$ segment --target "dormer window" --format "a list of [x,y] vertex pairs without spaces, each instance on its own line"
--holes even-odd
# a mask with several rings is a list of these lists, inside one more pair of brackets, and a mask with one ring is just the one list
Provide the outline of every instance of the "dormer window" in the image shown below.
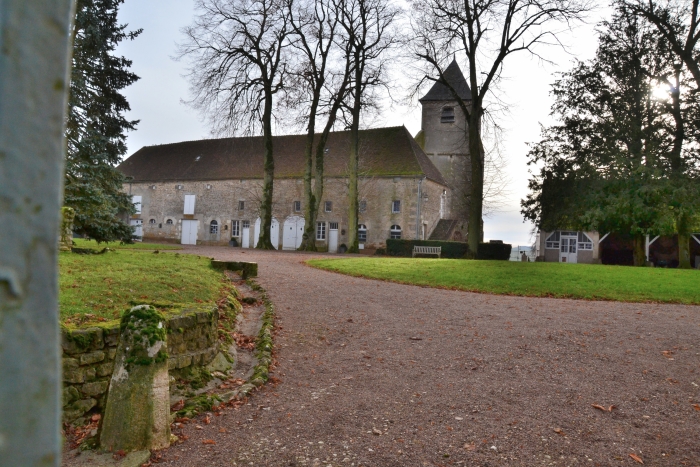
[[454,107],[444,107],[442,108],[441,117],[441,123],[454,123],[455,119]]

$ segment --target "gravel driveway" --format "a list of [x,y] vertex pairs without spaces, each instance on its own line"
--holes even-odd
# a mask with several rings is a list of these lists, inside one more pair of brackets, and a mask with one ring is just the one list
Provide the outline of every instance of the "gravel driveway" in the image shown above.
[[314,255],[194,246],[185,251],[224,260],[246,260],[259,262],[259,281],[276,305],[278,333],[276,337],[277,365],[273,374],[279,381],[254,394],[242,408],[226,410],[208,424],[194,422],[185,426],[186,441],[162,452],[161,465],[192,466],[252,465],[257,466],[527,466],[542,465],[587,466],[638,465],[635,456],[649,466],[700,466],[700,307],[494,296],[411,286],[353,278],[314,269],[302,263]]

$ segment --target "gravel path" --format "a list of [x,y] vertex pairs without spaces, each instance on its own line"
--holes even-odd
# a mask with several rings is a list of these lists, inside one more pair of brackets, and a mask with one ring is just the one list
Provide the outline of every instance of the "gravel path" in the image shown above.
[[[277,312],[277,384],[269,384],[239,409],[227,409],[209,425],[190,423],[183,430],[189,439],[162,452],[161,465],[192,466],[432,466],[637,465],[636,456],[648,466],[700,466],[700,307],[602,302],[496,296],[425,288],[353,278],[310,268],[301,263],[313,255],[194,246],[184,251],[227,260],[258,261],[260,284],[266,288]],[[609,413],[591,406],[614,407]]]

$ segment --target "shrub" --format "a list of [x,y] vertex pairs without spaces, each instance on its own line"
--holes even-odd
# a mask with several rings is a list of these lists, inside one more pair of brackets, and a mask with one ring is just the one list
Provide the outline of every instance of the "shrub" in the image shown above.
[[464,258],[468,250],[467,244],[462,242],[446,241],[417,240],[395,239],[388,239],[386,242],[386,253],[391,256],[412,257],[413,246],[430,246],[441,247],[441,257],[446,258]]
[[484,260],[509,260],[512,248],[512,244],[498,243],[480,243],[479,246],[478,255],[477,259]]

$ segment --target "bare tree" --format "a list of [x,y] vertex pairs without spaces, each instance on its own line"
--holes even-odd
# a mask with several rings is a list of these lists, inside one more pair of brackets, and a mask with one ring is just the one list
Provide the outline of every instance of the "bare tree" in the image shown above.
[[189,103],[211,123],[213,134],[262,133],[264,141],[264,164],[263,193],[261,207],[261,235],[257,248],[273,249],[270,237],[274,173],[272,130],[272,113],[275,96],[283,89],[287,66],[285,53],[289,45],[289,10],[284,0],[197,0],[195,5],[198,12],[193,24],[183,30],[187,40],[179,46],[179,56],[191,59],[188,75],[193,96]]
[[[451,92],[468,121],[467,134],[470,155],[469,194],[468,244],[471,255],[477,256],[481,235],[484,195],[484,147],[481,135],[481,121],[485,113],[487,97],[500,80],[506,57],[518,52],[527,52],[542,60],[547,61],[537,50],[540,45],[560,44],[555,26],[569,27],[573,22],[582,20],[585,13],[592,8],[591,0],[413,0],[412,5],[414,15],[412,51],[414,56],[420,59],[423,76],[419,84],[438,82],[446,86]],[[455,55],[462,53],[468,65],[471,100],[463,100],[443,74]]]
[[686,67],[695,81],[697,89],[700,90],[700,50],[698,50],[698,44],[700,40],[700,0],[660,0],[631,0],[621,2],[633,12],[643,17],[657,28],[667,42],[671,50]]
[[353,67],[350,90],[351,96],[348,103],[348,114],[350,118],[350,130],[351,134],[350,151],[348,232],[349,230],[348,252],[355,253],[359,252],[358,229],[359,210],[358,193],[359,147],[359,130],[361,109],[371,104],[373,92],[378,88],[387,86],[386,73],[389,59],[387,52],[398,44],[399,36],[395,28],[395,23],[401,11],[387,0],[331,0],[339,13],[339,21],[342,28],[342,41],[348,44]]
[[[347,96],[352,65],[348,42],[337,41],[338,19],[338,12],[335,5],[329,0],[300,0],[295,3],[289,2],[290,22],[294,35],[293,45],[298,52],[298,61],[291,75],[294,91],[287,98],[290,107],[301,109],[300,118],[306,128],[305,164],[304,179],[305,214],[305,230],[299,250],[316,251],[315,237],[315,227],[324,187],[324,165],[325,149],[329,134],[335,124],[340,107]],[[316,124],[318,119],[325,116],[326,120],[321,136],[315,141]]]

